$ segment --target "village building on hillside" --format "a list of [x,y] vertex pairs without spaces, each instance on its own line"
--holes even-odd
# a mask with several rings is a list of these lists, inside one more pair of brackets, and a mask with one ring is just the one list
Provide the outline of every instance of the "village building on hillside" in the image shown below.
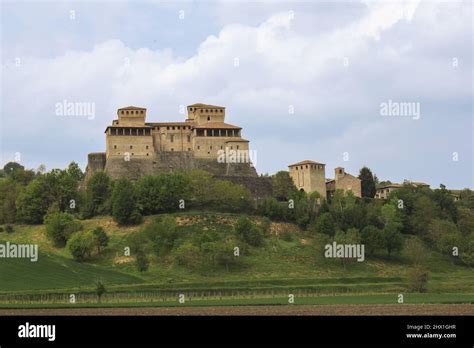
[[326,179],[325,174],[325,164],[309,160],[304,160],[304,161],[289,165],[289,174],[297,188],[298,189],[308,193],[317,192],[324,198],[329,198],[333,196],[336,190],[341,190],[345,192],[350,191],[357,197],[361,197],[361,181],[356,177],[344,171],[344,168],[340,167],[335,169],[335,179]]

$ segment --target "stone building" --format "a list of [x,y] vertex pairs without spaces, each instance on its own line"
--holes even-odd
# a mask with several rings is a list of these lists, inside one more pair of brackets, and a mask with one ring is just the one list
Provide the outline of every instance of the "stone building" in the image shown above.
[[105,129],[106,139],[106,160],[112,157],[145,158],[152,158],[156,153],[169,152],[189,152],[196,158],[217,159],[220,153],[227,151],[239,151],[244,154],[249,151],[249,141],[241,137],[241,127],[225,123],[225,107],[202,104],[195,104],[187,106],[187,119],[182,122],[146,122],[147,109],[131,106],[118,109],[117,118]]
[[335,170],[335,178],[326,181],[326,189],[328,198],[333,197],[336,190],[343,190],[344,192],[348,191],[352,191],[355,197],[361,197],[361,180],[358,178],[350,174],[345,172],[344,168],[338,166]]
[[387,199],[389,195],[391,192],[400,188],[404,185],[408,185],[412,186],[416,188],[428,188],[431,186],[430,185],[423,182],[417,182],[405,180],[403,184],[393,183],[388,184],[378,187],[376,191],[375,198],[380,199]]
[[322,196],[320,197],[326,198],[325,171],[325,164],[320,163],[308,160],[303,161],[288,166],[289,170],[289,174],[293,181],[295,185],[298,189],[308,193],[317,192]]
[[96,152],[88,154],[88,163],[86,171],[86,182],[95,171],[105,171],[111,178],[127,177],[133,180],[151,174],[181,170],[201,169],[207,171],[216,178],[228,180],[245,186],[257,197],[271,196],[271,179],[259,177],[253,164],[248,140],[243,139],[241,134],[242,128],[225,122],[225,107],[198,103],[187,106],[187,118],[182,122],[147,122],[147,112],[146,108],[131,106],[117,109],[117,118],[105,129],[106,147],[105,152]]
[[394,183],[393,184],[389,184],[381,186],[382,187],[377,188],[375,196],[375,198],[380,199],[387,199],[390,193],[395,190],[396,190],[403,186],[402,185]]

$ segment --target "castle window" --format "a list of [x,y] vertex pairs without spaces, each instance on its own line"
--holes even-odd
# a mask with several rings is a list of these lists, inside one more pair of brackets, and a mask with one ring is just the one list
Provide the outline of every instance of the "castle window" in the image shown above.
[[174,151],[174,148],[171,148],[171,151]]
[[127,116],[129,113],[128,109],[126,112]]
[[200,146],[197,146],[198,151],[200,148]]
[[233,148],[233,146],[231,146],[231,151]]
[[146,155],[147,156],[149,156],[148,152]]
[[188,151],[191,151],[191,148],[188,148]]
[[203,113],[203,109],[201,109],[200,112]]
[[130,149],[134,148],[133,147],[133,145],[130,145]]
[[145,111],[141,110],[140,113],[143,114],[144,112]]
[[223,148],[223,146],[220,146],[221,151]]
[[149,149],[149,147],[150,146],[146,145],[146,149]]
[[210,117],[207,117],[207,120],[210,121]]
[[212,146],[210,146],[209,149],[212,150]]
[[239,149],[239,145],[237,145],[236,149],[237,147],[237,151]]
[[308,165],[306,165],[306,169],[308,169]]
[[190,142],[191,141],[191,137],[189,134],[187,137],[187,141]]
[[114,145],[114,149],[117,149],[117,145]]
[[170,142],[174,142],[174,135],[170,135]]
[[172,130],[175,130],[175,128],[176,127],[172,126]]
[[205,111],[207,114],[208,110],[208,109],[206,109]]

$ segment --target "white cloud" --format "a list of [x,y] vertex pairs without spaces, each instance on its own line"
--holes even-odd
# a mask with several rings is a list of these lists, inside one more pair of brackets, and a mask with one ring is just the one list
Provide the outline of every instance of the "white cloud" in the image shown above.
[[[3,69],[3,103],[5,151],[8,157],[18,148],[40,163],[54,157],[69,161],[68,151],[79,148],[84,151],[78,155],[85,159],[87,151],[101,151],[104,146],[102,139],[96,139],[115,115],[117,107],[133,104],[148,107],[150,120],[178,120],[185,116],[178,114],[179,105],[200,102],[222,104],[228,107],[228,122],[244,125],[244,135],[260,148],[259,169],[270,172],[285,168],[290,159],[264,149],[265,142],[296,151],[299,146],[309,150],[301,152],[316,160],[344,144],[360,155],[354,166],[382,160],[380,151],[397,153],[393,146],[380,146],[365,159],[361,152],[370,144],[377,147],[374,134],[389,136],[394,128],[394,123],[382,121],[378,115],[378,105],[387,99],[408,98],[428,104],[439,99],[456,103],[473,95],[467,74],[472,72],[472,67],[466,64],[465,52],[457,51],[462,40],[469,36],[464,30],[470,28],[470,18],[461,4],[449,6],[451,16],[438,9],[437,3],[404,2],[367,2],[361,16],[330,30],[312,31],[310,26],[300,24],[298,15],[310,23],[311,14],[294,11],[294,19],[288,11],[277,12],[258,25],[226,24],[217,35],[208,36],[199,46],[194,54],[186,58],[176,56],[172,48],[153,50],[148,48],[132,49],[116,38],[97,44],[90,51],[68,51],[53,58],[28,57],[16,68],[11,59]],[[65,99],[72,101],[90,101],[96,103],[96,119],[59,119],[54,114],[54,104]],[[423,49],[450,48],[449,41],[455,51],[435,56],[425,54]],[[429,141],[429,125],[416,130],[412,137]],[[455,71],[450,65],[452,56],[459,56],[464,63]],[[39,147],[48,153],[59,147],[63,154],[32,155]],[[436,26],[429,29],[429,41],[421,35],[436,19]],[[435,122],[442,123],[441,115],[427,113]],[[398,151],[414,151],[398,145]],[[287,113],[290,106],[294,106],[295,114]],[[91,140],[82,146],[77,145],[85,139]],[[350,66],[343,66],[346,57]],[[240,66],[233,66],[237,58]],[[278,137],[286,140],[275,141]]]

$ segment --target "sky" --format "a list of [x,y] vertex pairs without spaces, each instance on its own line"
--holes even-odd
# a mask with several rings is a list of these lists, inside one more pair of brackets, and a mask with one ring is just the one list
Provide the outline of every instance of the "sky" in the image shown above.
[[[362,166],[367,166],[382,180],[397,182],[408,180],[428,182],[434,189],[442,183],[451,189],[474,188],[473,63],[473,6],[471,1],[224,1],[69,1],[1,2],[0,166],[15,159],[28,168],[64,168],[73,160],[85,168],[88,153],[105,151],[105,129],[116,116],[116,109],[130,105],[146,107],[148,122],[183,121],[183,106],[198,102],[226,106],[226,122],[243,127],[243,135],[257,154],[256,168],[259,173],[275,173],[293,163],[308,159],[326,164],[326,178],[334,177],[334,167],[342,167],[356,176]],[[93,104],[93,114],[59,114],[56,106],[65,102]]]

